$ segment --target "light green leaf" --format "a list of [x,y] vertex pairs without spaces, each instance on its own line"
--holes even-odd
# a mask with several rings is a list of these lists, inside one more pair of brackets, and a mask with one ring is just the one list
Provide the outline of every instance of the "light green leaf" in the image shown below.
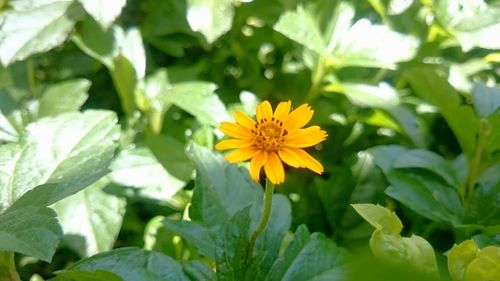
[[358,214],[362,217],[369,223],[378,230],[380,230],[384,233],[396,235],[400,235],[399,234],[403,228],[403,226],[396,214],[383,207],[379,205],[369,204],[352,204],[351,206],[355,209]]
[[0,62],[5,66],[17,61],[22,60],[33,54],[47,51],[61,44],[66,38],[72,29],[74,24],[82,15],[82,11],[79,6],[73,4],[74,1],[70,0],[32,1],[27,0],[11,1],[11,9],[7,10],[1,14],[0,19],[0,51]]
[[184,221],[164,220],[163,223],[166,228],[171,231],[175,232],[191,244],[197,249],[199,253],[209,258],[214,259],[215,257],[215,243],[210,236],[210,232],[205,227],[193,222]]
[[79,0],[82,4],[85,10],[98,22],[105,28],[109,27],[114,20],[120,15],[121,11],[126,4],[126,0],[103,1],[95,0]]
[[280,18],[273,28],[277,31],[307,48],[320,54],[325,54],[327,45],[322,36],[315,19],[312,15],[301,6],[299,6],[296,11],[288,11],[282,14]]
[[[180,260],[182,253],[183,247],[182,241],[176,238],[177,234],[164,227],[163,222],[166,218],[162,216],[155,216],[148,222],[145,228],[144,233],[144,249],[154,251],[160,252]],[[178,219],[178,213],[170,216]]]
[[25,206],[24,208],[15,210],[8,210],[0,214],[0,251],[4,251],[15,252],[34,257],[49,262],[54,254],[60,238],[62,235],[62,231],[57,221],[55,212],[47,207],[43,207]]
[[104,251],[111,250],[120,229],[125,210],[125,200],[105,193],[102,189],[109,184],[110,180],[105,177],[79,192],[58,202],[51,206],[56,212],[60,223],[63,229],[65,236],[63,241],[77,252],[83,257],[89,256]]
[[480,250],[475,259],[471,261],[465,272],[465,281],[481,281],[500,280],[500,247],[489,246]]
[[466,105],[461,105],[459,95],[444,78],[437,75],[433,69],[427,67],[411,68],[405,72],[404,76],[408,81],[414,90],[416,94],[435,105],[443,116],[454,133],[464,153],[470,158],[472,155],[476,140],[476,135],[478,131],[478,122],[474,115],[472,108]]
[[165,200],[171,197],[185,185],[185,181],[179,179],[169,173],[154,156],[150,149],[144,147],[121,151],[110,166],[112,171],[109,177],[116,183],[125,186],[137,188],[140,196],[160,200]]
[[217,86],[214,84],[207,82],[183,82],[172,85],[171,89],[165,93],[162,98],[165,102],[174,104],[184,110],[196,117],[199,122],[216,126],[223,121],[231,120],[231,119],[227,112],[224,104],[223,104],[215,93]]
[[350,102],[358,106],[364,107],[368,107],[381,108],[385,109],[398,106],[400,102],[399,96],[395,89],[386,83],[380,83],[380,85],[376,86],[369,85],[365,84],[349,83],[343,83],[342,88],[346,96]]
[[19,136],[17,131],[6,117],[0,110],[0,141],[14,142],[18,140]]
[[218,38],[225,33],[231,28],[234,14],[234,8],[231,0],[187,0],[187,20],[192,30],[201,32],[204,36],[209,44],[211,44]]
[[115,34],[114,36],[115,29],[109,28],[111,29],[104,30],[96,21],[89,17],[88,17],[80,23],[79,33],[72,36],[72,41],[85,53],[89,56],[99,61],[109,69],[113,69],[113,57],[118,54],[118,44],[115,40]]
[[39,100],[38,118],[49,116],[53,116],[61,113],[78,111],[85,101],[87,100],[88,96],[87,92],[91,85],[90,81],[83,79],[77,80],[69,80],[51,86],[47,88]]
[[100,270],[96,270],[95,272],[82,271],[78,270],[72,271],[60,271],[56,272],[57,277],[49,280],[54,281],[59,281],[57,280],[64,281],[68,280],[75,281],[122,281],[123,279],[116,275],[110,272]]
[[450,251],[448,255],[448,269],[453,280],[458,281],[463,281],[465,276],[465,272],[469,264],[475,259],[477,254],[479,250],[478,246],[475,244],[473,240],[466,240],[459,244],[454,244]]
[[116,149],[119,131],[116,125],[117,118],[114,113],[107,111],[87,111],[83,113],[65,113],[52,118],[44,118],[28,126],[24,135],[21,146],[0,146],[0,182],[1,186],[0,199],[0,211],[5,209],[21,198],[16,204],[21,208],[27,205],[48,205],[75,193],[100,178],[105,174]]
[[[145,52],[142,37],[139,29],[135,28],[131,28],[124,31],[116,25],[114,31],[115,40],[119,47],[119,53],[128,60],[133,67],[137,78],[141,79],[145,77],[146,61]],[[115,68],[117,67],[115,62]]]
[[167,256],[157,252],[152,252],[134,248],[121,248],[107,252],[101,253],[73,264],[68,269],[62,272],[81,271],[94,272],[98,270],[110,272],[120,277],[125,281],[135,281],[139,280],[148,281],[190,281],[183,272],[181,266],[178,262]]
[[110,69],[112,79],[116,89],[119,95],[123,110],[130,115],[134,111],[136,107],[135,102],[135,89],[137,82],[137,75],[135,71],[134,65],[132,65],[131,61],[121,54],[112,59],[112,69]]

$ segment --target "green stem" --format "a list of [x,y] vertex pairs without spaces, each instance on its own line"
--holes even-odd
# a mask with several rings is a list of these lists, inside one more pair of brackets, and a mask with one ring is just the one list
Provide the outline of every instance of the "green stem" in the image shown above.
[[37,91],[36,82],[33,63],[31,59],[28,59],[26,64],[27,70],[27,76],[29,88],[32,96],[35,97],[38,95]]
[[312,83],[311,87],[308,92],[306,99],[307,102],[311,102],[315,100],[318,96],[320,92],[320,87],[323,81],[325,74],[325,61],[323,57],[319,57],[315,71],[313,75]]
[[468,169],[468,173],[464,190],[462,192],[463,196],[465,200],[465,206],[467,207],[472,196],[474,192],[474,189],[477,177],[480,172],[480,168],[481,160],[483,149],[485,136],[488,134],[488,124],[487,120],[481,120],[480,124],[480,128],[479,132],[478,137],[472,158],[469,162]]
[[16,270],[14,258],[14,253],[10,252],[0,252],[0,281],[20,281],[20,278]]
[[269,179],[266,179],[265,193],[264,198],[264,209],[260,224],[258,226],[252,234],[250,239],[247,260],[248,260],[252,257],[256,241],[258,237],[264,230],[268,222],[270,216],[272,205],[272,198],[273,194],[274,186]]

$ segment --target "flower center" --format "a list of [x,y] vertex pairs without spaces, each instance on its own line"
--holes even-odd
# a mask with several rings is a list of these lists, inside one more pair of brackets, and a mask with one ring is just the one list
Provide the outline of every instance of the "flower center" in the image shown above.
[[283,122],[272,117],[271,120],[267,120],[267,118],[261,119],[255,124],[255,128],[251,130],[253,137],[253,142],[259,149],[267,151],[277,151],[285,141],[284,137],[288,134],[287,130],[283,128]]

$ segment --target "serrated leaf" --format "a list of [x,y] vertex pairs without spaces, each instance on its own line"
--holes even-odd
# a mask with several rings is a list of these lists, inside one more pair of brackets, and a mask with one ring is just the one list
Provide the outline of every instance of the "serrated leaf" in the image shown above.
[[204,36],[209,44],[211,44],[218,38],[225,33],[231,28],[234,14],[234,8],[231,0],[187,0],[187,20],[192,30],[201,32]]
[[118,134],[117,119],[114,113],[106,111],[87,111],[83,113],[69,113],[61,114],[55,117],[41,119],[27,127],[21,146],[0,146],[0,183],[2,187],[0,195],[0,212],[16,202],[17,207],[22,208],[27,205],[48,205],[75,193],[100,178],[104,175],[117,147]]
[[83,257],[88,256],[111,249],[121,227],[122,221],[125,211],[125,200],[105,193],[102,189],[109,184],[110,180],[107,178],[103,178],[81,191],[54,204],[52,207],[56,212],[65,235],[64,240],[70,248],[72,248]]
[[110,178],[116,183],[125,186],[137,188],[139,195],[148,198],[160,200],[164,200],[170,198],[185,185],[185,181],[178,179],[167,171],[148,148],[142,147],[140,148],[131,149],[121,151],[110,166],[111,171]]
[[135,281],[139,280],[148,281],[190,281],[183,272],[181,266],[178,262],[167,256],[157,252],[151,252],[136,248],[123,248],[101,253],[80,261],[70,266],[66,271],[81,271],[94,272],[98,270],[107,271],[112,273],[120,277],[125,281]]
[[74,1],[70,0],[32,1],[26,0],[14,1],[11,9],[2,13],[0,20],[0,43],[0,61],[5,66],[17,61],[22,60],[33,54],[47,51],[61,44],[66,38],[73,27],[74,23],[82,16],[82,11],[79,6],[73,5]]
[[103,1],[95,0],[79,0],[82,4],[85,10],[98,22],[105,28],[109,27],[114,20],[119,16],[122,10],[126,3],[126,0]]
[[0,214],[0,251],[4,251],[15,252],[34,257],[49,262],[54,254],[60,238],[62,235],[62,231],[57,221],[55,212],[47,207],[43,207],[25,206],[24,208],[15,210],[8,210]]
[[69,80],[51,86],[46,89],[39,100],[38,118],[49,116],[54,116],[61,113],[78,111],[88,97],[88,91],[91,85],[90,81],[83,79],[79,79],[77,80]]
[[369,204],[354,204],[350,205],[356,210],[356,212],[375,228],[382,231],[383,233],[387,233],[395,235],[399,235],[399,234],[403,228],[403,226],[396,214],[383,207],[379,205]]

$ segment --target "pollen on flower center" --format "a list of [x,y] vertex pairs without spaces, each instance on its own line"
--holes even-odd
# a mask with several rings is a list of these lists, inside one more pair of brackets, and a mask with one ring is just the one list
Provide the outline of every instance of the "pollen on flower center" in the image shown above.
[[267,118],[261,119],[255,124],[255,128],[251,130],[253,137],[253,141],[256,147],[262,150],[269,151],[278,151],[281,146],[285,141],[284,137],[288,134],[287,130],[283,128],[283,122],[272,117],[271,120],[267,120]]

